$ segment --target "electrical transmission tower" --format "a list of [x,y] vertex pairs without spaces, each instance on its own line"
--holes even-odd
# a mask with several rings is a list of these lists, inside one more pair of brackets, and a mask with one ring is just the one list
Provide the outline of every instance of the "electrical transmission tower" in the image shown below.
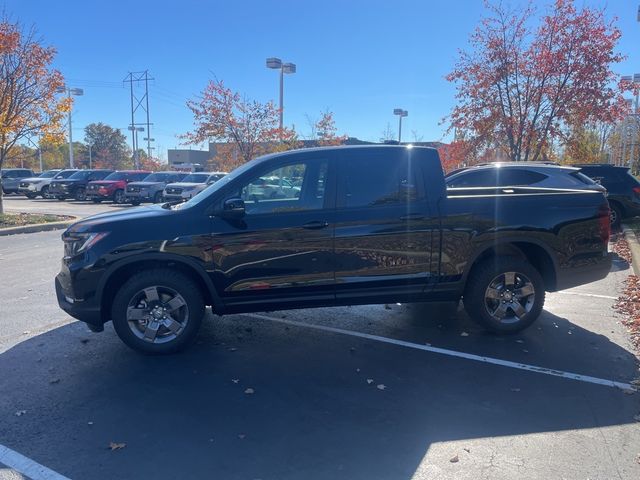
[[[128,128],[131,132],[132,137],[133,159],[136,168],[139,168],[138,147],[138,131],[145,131],[144,125],[146,128],[146,136],[143,140],[147,142],[147,153],[150,158],[152,149],[151,144],[154,140],[151,136],[150,126],[154,124],[150,123],[148,84],[149,80],[155,80],[149,74],[147,70],[140,72],[130,72],[122,82],[130,84],[131,108],[131,122]],[[136,122],[136,111],[146,115],[146,122]],[[144,93],[141,94],[142,88]]]

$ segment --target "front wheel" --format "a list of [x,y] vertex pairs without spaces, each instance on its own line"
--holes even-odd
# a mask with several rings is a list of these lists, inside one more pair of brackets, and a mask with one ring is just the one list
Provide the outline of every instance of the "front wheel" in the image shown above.
[[121,204],[125,203],[126,198],[123,190],[118,190],[114,193],[113,201],[117,204]]
[[45,199],[49,198],[49,187],[47,186],[43,186],[43,187],[41,190],[41,194],[43,199]]
[[97,198],[93,198],[95,199],[92,199],[93,203],[97,204],[101,203],[102,200]]
[[534,322],[540,314],[544,305],[545,291],[543,279],[537,270],[528,262],[515,258],[491,258],[474,267],[468,280],[463,299],[465,308],[469,315],[490,331],[501,334],[518,332],[526,328]]
[[86,192],[84,188],[78,188],[75,194],[75,199],[78,201],[82,201],[86,200]]
[[155,269],[140,272],[129,279],[116,294],[112,308],[112,317],[114,328],[122,341],[136,351],[148,354],[168,354],[177,352],[187,347],[197,336],[205,311],[204,303],[198,286],[187,276],[172,269]]
[[163,196],[162,191],[157,191],[159,192],[156,192],[153,199],[153,203],[158,203],[162,202],[163,198]]

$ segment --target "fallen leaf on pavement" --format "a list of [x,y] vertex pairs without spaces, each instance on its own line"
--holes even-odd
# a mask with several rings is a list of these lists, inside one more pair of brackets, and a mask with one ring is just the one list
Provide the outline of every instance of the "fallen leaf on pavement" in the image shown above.
[[372,384],[374,380],[369,378],[366,380],[368,384]]
[[109,446],[108,448],[112,451],[118,450],[122,449],[126,447],[126,443],[120,443],[110,442]]
[[455,463],[459,462],[459,457],[457,454],[449,460],[451,463]]
[[468,453],[470,453],[470,448],[464,448],[462,449]]
[[232,379],[232,381],[234,384],[238,384],[239,383],[239,379]]
[[248,388],[246,389],[245,389],[244,393],[247,394],[254,394],[255,392],[253,388]]
[[378,384],[377,387],[377,389],[381,390],[385,390],[386,388],[387,387],[383,384]]
[[17,416],[21,416],[26,414],[28,412],[25,410],[19,410],[15,412],[16,417]]

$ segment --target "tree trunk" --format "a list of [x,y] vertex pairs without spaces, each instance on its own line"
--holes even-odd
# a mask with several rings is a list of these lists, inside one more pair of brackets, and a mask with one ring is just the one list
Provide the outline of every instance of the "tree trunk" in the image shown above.
[[2,185],[2,181],[0,178],[0,214],[2,214],[4,213],[3,206],[3,194]]

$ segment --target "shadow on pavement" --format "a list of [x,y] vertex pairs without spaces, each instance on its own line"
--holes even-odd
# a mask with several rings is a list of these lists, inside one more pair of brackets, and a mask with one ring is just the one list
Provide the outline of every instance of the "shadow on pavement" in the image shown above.
[[[614,389],[438,355],[351,337],[236,316],[209,318],[197,343],[185,354],[168,357],[146,357],[133,353],[119,342],[110,326],[101,334],[89,334],[81,324],[73,323],[22,342],[0,355],[0,442],[71,478],[124,478],[325,479],[411,479],[433,443],[461,440],[460,454],[465,440],[630,424],[639,404],[636,398]],[[601,362],[610,367],[618,356],[624,364],[630,362],[630,352],[561,318],[545,313],[540,327],[522,335],[526,344],[490,339],[471,330],[469,320],[449,306],[420,306],[398,313],[404,319],[408,337],[423,336],[468,351],[491,347],[494,356],[509,358],[526,345],[557,368],[570,368],[575,361],[587,362],[579,370],[594,368]],[[455,476],[456,465],[445,459],[439,471]],[[127,443],[123,450],[109,451],[109,442]],[[460,330],[472,332],[469,337],[459,337]],[[424,320],[445,315],[446,321]],[[571,329],[571,340],[563,337]]]

